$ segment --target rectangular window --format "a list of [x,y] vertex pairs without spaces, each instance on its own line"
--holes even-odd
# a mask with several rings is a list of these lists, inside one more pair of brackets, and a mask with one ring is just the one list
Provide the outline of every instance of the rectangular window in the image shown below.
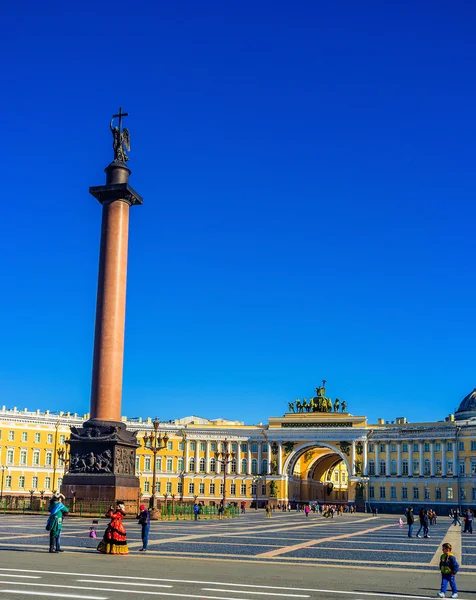
[[419,460],[413,460],[413,474],[419,474]]
[[380,499],[385,499],[385,495],[386,489],[385,491],[385,486],[381,486],[380,489]]
[[35,433],[35,435],[34,439],[35,443],[40,443],[41,437],[40,433]]
[[195,490],[195,487],[193,482],[189,483],[189,490],[188,488],[189,494],[194,494]]
[[52,444],[53,442],[53,434],[48,434],[47,437],[47,442],[48,444]]
[[236,443],[232,443],[231,446],[231,450],[236,453],[237,451],[237,445]]
[[210,447],[211,451],[214,452],[217,450],[217,446],[216,442],[211,442]]
[[374,460],[370,460],[368,464],[368,471],[371,476],[375,475],[375,464]]
[[402,490],[402,499],[408,499],[408,489],[407,487],[403,487]]
[[48,451],[45,456],[45,462],[46,466],[52,466],[52,452]]
[[386,444],[384,443],[380,443],[379,446],[379,451],[382,453],[386,451]]
[[442,497],[441,488],[436,488],[435,493],[436,500],[441,500]]
[[385,475],[386,471],[386,462],[383,460],[380,461],[379,474],[381,475]]
[[183,451],[184,449],[184,442],[182,441],[181,440],[178,444],[178,450],[179,450]]
[[9,449],[8,451],[7,449],[7,464],[13,464],[14,460],[14,451]]
[[442,471],[442,463],[441,459],[437,459],[435,463],[436,468],[435,470],[437,475],[441,475]]
[[38,478],[37,476],[33,476],[32,479],[32,489],[36,490],[38,487]]
[[436,442],[435,447],[436,452],[440,452],[441,450],[441,444],[440,442]]
[[449,500],[453,499],[453,489],[450,487],[448,487],[447,490],[447,499]]
[[22,432],[22,442],[27,442],[28,440],[28,433],[26,432]]
[[136,471],[140,470],[140,457],[138,456],[136,456],[136,460],[135,465]]
[[191,451],[195,451],[196,449],[196,443],[195,441],[191,441],[190,444],[190,449]]
[[459,463],[459,474],[464,476],[465,474],[466,469],[465,468],[465,461],[463,460],[462,459]]
[[391,488],[391,499],[396,499],[397,495],[396,494],[396,488],[397,487],[393,486]]
[[368,449],[369,453],[373,453],[374,451],[374,443],[369,443],[368,445]]
[[241,484],[240,492],[241,496],[246,496],[246,484]]
[[166,459],[166,470],[168,471],[172,471],[173,469],[173,459],[169,457],[169,458]]
[[464,451],[465,447],[464,441],[459,441],[459,451]]
[[166,493],[172,493],[172,482],[166,482]]
[[65,439],[66,439],[64,434],[63,434],[59,436],[59,442],[61,445],[65,444]]
[[25,487],[25,476],[20,476],[19,479],[19,489],[24,489]]
[[261,489],[261,494],[262,496],[266,496],[266,484],[262,484]]
[[40,462],[40,451],[34,451],[33,456],[33,465],[35,466],[39,466]]
[[447,474],[449,475],[453,475],[453,461],[448,461],[447,464]]
[[148,456],[144,458],[144,467],[145,471],[150,471],[151,469],[151,457]]
[[8,475],[5,478],[5,484],[6,488],[11,488],[12,486],[12,476]]
[[237,495],[236,494],[236,484],[231,484],[230,489],[230,494],[233,496]]
[[375,493],[374,486],[369,486],[369,498],[372,499],[375,497]]
[[10,430],[8,436],[8,441],[14,441],[15,436],[15,432],[12,430]]
[[45,480],[45,490],[49,490],[51,486],[51,481],[50,477],[46,477]]
[[396,444],[397,443],[391,443],[391,452],[395,452],[397,451]]
[[145,493],[149,493],[150,491],[150,483],[149,481],[145,481],[144,484],[144,491]]
[[256,496],[257,494],[257,486],[256,484],[252,484],[251,487],[251,495]]
[[408,443],[404,443],[406,442],[402,443],[402,451],[404,452],[408,452]]
[[428,476],[429,475],[431,474],[431,469],[430,460],[426,459],[425,458],[424,465],[424,474]]
[[471,441],[470,446],[471,451],[476,451],[476,441]]
[[414,443],[413,446],[413,452],[419,452],[419,445],[418,443]]
[[156,493],[160,493],[161,491],[161,482],[156,482]]
[[418,500],[419,498],[419,489],[418,487],[414,487],[413,490],[413,498],[414,500]]
[[210,495],[215,495],[215,484],[213,483],[211,483],[209,487],[210,491]]
[[[162,457],[156,457],[156,470],[158,471],[162,471]],[[150,471],[150,466],[149,469]]]
[[219,490],[220,495],[223,495],[224,487],[223,483],[221,483],[220,486],[220,492]]
[[446,450],[449,452],[453,450],[453,446],[452,442],[447,442],[446,446]]
[[258,449],[258,444],[255,442],[254,441],[251,445],[251,452],[256,453],[257,453]]
[[403,460],[402,463],[402,474],[404,475],[408,475],[408,460]]
[[424,498],[425,500],[429,500],[430,498],[430,492],[429,488],[425,487],[424,490]]
[[178,458],[177,465],[178,472],[179,471],[183,471],[184,467],[184,462],[183,458]]
[[206,443],[204,442],[200,442],[200,451],[204,452],[205,450],[206,452]]
[[26,465],[27,463],[27,451],[25,450],[21,450],[20,453],[20,465]]
[[173,443],[172,441],[168,441],[167,444],[167,449],[169,450],[173,450]]
[[262,452],[264,453],[268,453],[268,445],[267,443],[263,443],[262,446]]
[[241,451],[242,453],[246,453],[247,451],[247,443],[241,443]]
[[430,446],[429,442],[425,442],[424,445],[424,452],[430,452]]
[[471,475],[476,475],[476,460],[473,459],[471,462],[470,469],[471,467]]
[[179,483],[178,481],[177,488],[177,492],[180,494],[184,493],[183,492],[183,485],[181,481]]

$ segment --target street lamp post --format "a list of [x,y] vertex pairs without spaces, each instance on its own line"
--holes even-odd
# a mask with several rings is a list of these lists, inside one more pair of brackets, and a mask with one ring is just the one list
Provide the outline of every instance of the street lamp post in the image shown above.
[[143,440],[144,448],[150,450],[153,454],[153,475],[152,488],[153,486],[152,494],[150,498],[149,508],[153,510],[155,507],[156,481],[156,456],[159,451],[166,448],[169,438],[168,434],[161,435],[158,430],[160,422],[157,417],[156,417],[153,423],[154,432],[151,432],[149,435],[145,434]]
[[4,498],[3,497],[4,480],[5,472],[8,468],[7,466],[2,465],[1,467],[0,465],[0,469],[2,472],[1,482],[0,493],[0,499]]
[[66,470],[66,461],[65,457],[66,453],[65,449],[59,448],[61,449],[57,449],[57,453],[58,461],[59,466],[63,466],[63,475],[65,474]]
[[54,463],[53,468],[53,483],[52,487],[53,491],[56,491],[55,484],[56,477],[57,457],[57,451],[58,431],[59,427],[62,423],[58,420],[55,425],[55,437],[54,448],[53,459]]
[[221,451],[216,450],[215,455],[216,461],[223,465],[223,499],[222,497],[223,508],[225,508],[226,502],[226,486],[227,466],[235,459],[236,453],[229,450],[229,443],[226,438],[223,443],[224,449]]

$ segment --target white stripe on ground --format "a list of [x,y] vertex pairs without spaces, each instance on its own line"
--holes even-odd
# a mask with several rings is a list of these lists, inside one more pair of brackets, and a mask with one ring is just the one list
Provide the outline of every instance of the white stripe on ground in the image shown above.
[[[445,535],[444,535],[442,543],[446,542],[452,544],[452,552],[461,565],[463,564],[462,547],[462,540],[461,527],[450,525]],[[439,566],[440,558],[443,553],[441,545],[440,543],[430,562],[430,566]]]
[[309,598],[309,595],[304,595],[285,593],[274,593],[266,591],[260,592],[253,591],[247,590],[238,590],[234,589],[232,590],[226,589],[206,588],[202,588],[201,587],[202,591],[225,592],[229,592],[243,594],[263,595],[268,596],[278,596],[290,598]]
[[[114,584],[140,586],[150,587],[169,588],[173,588],[173,586],[171,585],[159,584],[153,584],[134,582],[118,581],[114,581]],[[76,581],[78,582],[97,583],[97,580],[93,579],[77,579]]]
[[[108,600],[108,597],[90,596],[79,595],[69,594],[62,594],[55,592],[53,597],[64,598],[78,598],[84,600]],[[24,595],[47,596],[51,597],[52,593],[50,592],[25,591],[21,590],[4,590],[0,589],[0,593],[19,594]]]
[[3,574],[0,576],[5,577],[17,578],[34,579],[41,579],[41,576],[31,576],[27,575],[9,574]]

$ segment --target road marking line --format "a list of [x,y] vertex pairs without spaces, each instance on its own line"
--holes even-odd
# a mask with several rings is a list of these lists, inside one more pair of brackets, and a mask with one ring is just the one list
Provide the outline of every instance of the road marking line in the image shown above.
[[348,539],[348,538],[366,534],[367,533],[392,527],[394,527],[394,524],[389,524],[387,525],[383,525],[378,527],[356,532],[325,538],[312,540],[291,546],[285,546],[285,547],[270,551],[257,555],[257,557],[264,558],[270,558],[279,555],[288,553],[297,550],[317,545],[322,543],[339,539]]
[[204,591],[225,592],[229,592],[243,594],[263,595],[270,596],[278,596],[290,598],[292,597],[301,598],[309,598],[309,595],[296,594],[284,593],[285,594],[279,593],[274,593],[266,591],[267,592],[259,592],[247,590],[237,590],[235,589],[231,590],[227,589],[207,588],[200,588]]
[[[173,588],[173,586],[172,585],[160,584],[153,584],[141,583],[137,582],[115,581],[114,584],[126,585],[130,585],[150,587],[169,588]],[[97,580],[93,579],[77,579],[76,581],[80,582],[97,583]],[[104,582],[107,583],[109,582]]]
[[[450,525],[446,533],[443,537],[442,543],[445,542],[451,543],[452,547],[452,552],[456,557],[461,566],[463,564],[462,547],[462,541],[461,528],[456,526]],[[440,544],[437,549],[434,555],[429,564],[432,566],[439,566],[440,558],[443,552]]]
[[[78,598],[84,600],[108,600],[108,597],[89,596],[69,594],[62,594],[55,592],[53,597],[68,598]],[[26,595],[45,596],[51,596],[51,592],[26,591],[20,590],[6,590],[0,589],[0,593],[6,593]]]
[[18,578],[37,579],[41,579],[41,576],[31,576],[27,575],[9,574],[3,574],[0,576],[5,577]]

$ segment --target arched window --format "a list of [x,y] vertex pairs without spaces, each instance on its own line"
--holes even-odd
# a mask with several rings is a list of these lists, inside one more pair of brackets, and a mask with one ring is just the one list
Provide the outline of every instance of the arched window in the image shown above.
[[252,468],[252,472],[253,474],[257,474],[258,470],[258,464],[257,459],[252,459],[252,463],[251,464]]
[[430,468],[430,461],[429,459],[425,459],[424,462],[424,474],[426,475],[430,475],[431,471]]
[[242,459],[241,464],[241,473],[247,474],[247,461],[246,459]]
[[236,473],[237,466],[237,462],[236,459],[233,459],[231,462],[231,473]]
[[210,472],[214,473],[215,471],[216,473],[216,459],[212,457],[210,460]]
[[262,461],[261,468],[261,473],[263,474],[267,474],[268,470],[268,463],[267,459],[263,459]]
[[391,472],[392,474],[396,474],[397,470],[396,464],[396,460],[394,459],[392,459],[391,462]]
[[194,472],[195,470],[195,458],[193,457],[191,457],[189,461],[189,472]]
[[436,462],[436,474],[441,475],[442,471],[442,463],[441,459],[437,459]]
[[199,470],[201,473],[205,472],[205,458],[201,457],[199,463]]

